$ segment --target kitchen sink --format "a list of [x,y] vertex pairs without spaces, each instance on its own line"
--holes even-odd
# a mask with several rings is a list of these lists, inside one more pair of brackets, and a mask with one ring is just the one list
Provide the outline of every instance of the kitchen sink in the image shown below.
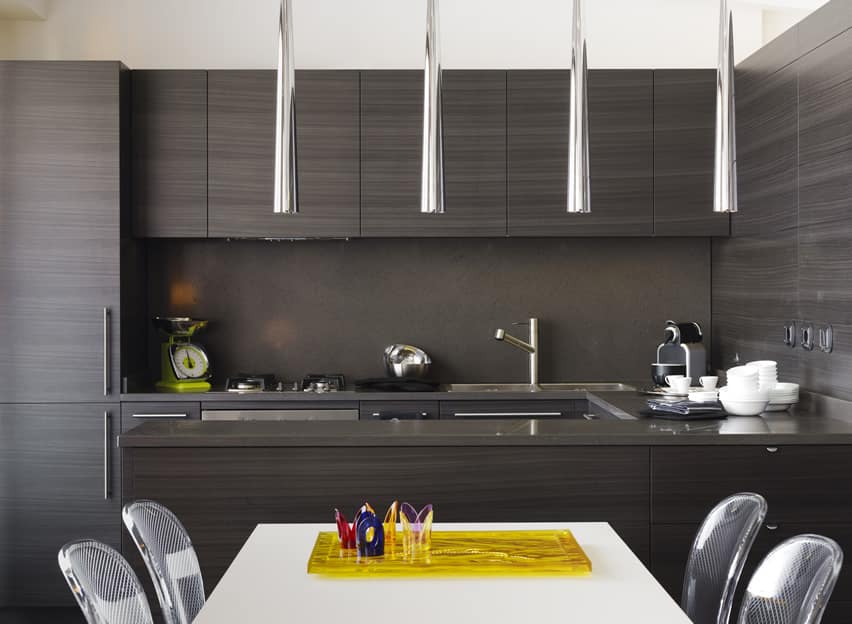
[[574,382],[570,383],[543,383],[538,385],[511,383],[493,383],[451,384],[446,387],[449,392],[536,392],[579,391],[633,391],[634,387],[621,383],[599,382],[586,383],[582,382]]
[[529,384],[507,383],[473,383],[471,384],[451,384],[446,387],[449,392],[536,392],[540,391],[540,387]]
[[614,382],[574,382],[570,383],[543,383],[538,385],[542,391],[559,391],[582,390],[594,392],[615,391],[636,391],[635,387],[626,384]]

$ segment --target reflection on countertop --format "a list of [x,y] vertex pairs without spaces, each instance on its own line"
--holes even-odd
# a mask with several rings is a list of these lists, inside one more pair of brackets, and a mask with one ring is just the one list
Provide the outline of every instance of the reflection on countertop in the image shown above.
[[604,392],[587,395],[591,403],[618,415],[621,419],[597,420],[501,420],[467,421],[463,420],[308,422],[155,422],[147,423],[120,436],[120,447],[234,447],[343,446],[555,446],[619,445],[729,445],[852,444],[852,411],[849,403],[821,397],[808,397],[794,411],[768,414],[758,417],[732,417],[722,420],[684,423],[643,417],[638,413],[645,405],[646,397],[633,392]]

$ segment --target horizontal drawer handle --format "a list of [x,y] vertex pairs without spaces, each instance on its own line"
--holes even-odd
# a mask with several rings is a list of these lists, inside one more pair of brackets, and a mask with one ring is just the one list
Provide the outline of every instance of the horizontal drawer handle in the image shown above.
[[157,413],[153,413],[151,414],[133,414],[132,417],[139,419],[184,419],[188,418],[188,413],[165,413],[161,414]]
[[765,527],[767,530],[772,531],[776,531],[779,527],[779,525],[777,524],[766,524]]
[[770,453],[775,453],[779,450],[778,447],[766,447],[766,451]]
[[480,417],[503,416],[532,417],[549,416],[561,416],[562,412],[458,412],[453,415],[459,417]]

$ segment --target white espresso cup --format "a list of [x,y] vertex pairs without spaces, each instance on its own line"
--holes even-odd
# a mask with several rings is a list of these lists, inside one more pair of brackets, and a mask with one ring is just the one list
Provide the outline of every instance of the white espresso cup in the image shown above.
[[703,388],[708,391],[716,389],[718,382],[718,376],[703,376],[699,378],[699,382],[702,387]]
[[675,394],[687,395],[689,392],[691,382],[691,378],[680,375],[671,375],[666,377],[666,382]]

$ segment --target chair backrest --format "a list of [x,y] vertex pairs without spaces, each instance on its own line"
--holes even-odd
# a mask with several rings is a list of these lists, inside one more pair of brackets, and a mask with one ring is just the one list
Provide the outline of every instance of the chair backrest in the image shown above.
[[149,571],[158,597],[166,624],[190,624],[204,605],[205,596],[200,566],[190,539],[183,525],[169,509],[153,501],[139,500],[124,506],[122,514],[123,520]]
[[767,503],[763,497],[754,493],[739,493],[726,498],[714,507],[706,517],[697,533],[689,555],[683,582],[681,605],[694,624],[727,624],[732,607],[735,590],[746,559],[766,515]]
[[749,582],[742,604],[738,622],[744,624],[816,624],[820,622],[842,566],[843,552],[835,541],[819,535],[805,534],[793,537],[776,546],[762,561]]
[[71,542],[61,548],[58,555],[59,566],[89,624],[153,624],[152,614],[140,581],[126,560],[113,548],[96,540],[84,539]]

